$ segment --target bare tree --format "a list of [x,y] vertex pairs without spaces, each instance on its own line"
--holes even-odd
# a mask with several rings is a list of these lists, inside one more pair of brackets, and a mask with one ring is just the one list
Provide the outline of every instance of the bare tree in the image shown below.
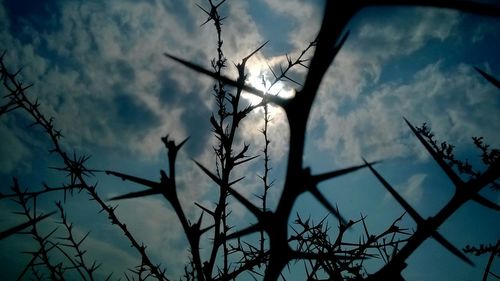
[[[88,156],[68,152],[61,147],[62,133],[56,129],[52,118],[48,118],[40,111],[38,102],[27,94],[28,86],[24,86],[5,65],[3,54],[0,61],[0,73],[5,93],[0,115],[19,109],[29,116],[35,126],[40,127],[51,142],[50,153],[59,156],[61,167],[54,168],[69,176],[69,182],[61,186],[45,186],[35,191],[21,187],[18,179],[13,178],[11,194],[2,194],[0,198],[16,200],[27,222],[4,231],[0,235],[2,239],[16,233],[29,234],[38,244],[39,248],[30,253],[32,258],[20,275],[19,280],[29,271],[35,280],[66,280],[69,272],[75,272],[83,280],[94,280],[99,264],[86,256],[83,243],[86,237],[76,237],[63,209],[69,207],[60,202],[56,204],[65,235],[56,237],[57,229],[45,234],[36,225],[54,213],[38,214],[36,202],[46,194],[82,192],[86,193],[108,217],[111,223],[120,229],[140,257],[141,263],[124,275],[127,280],[170,280],[163,268],[152,260],[143,244],[137,239],[115,213],[116,205],[110,205],[97,193],[96,184],[90,184],[92,177],[101,172],[144,186],[144,190],[116,196],[110,200],[123,200],[159,194],[170,204],[178,219],[189,244],[190,259],[181,278],[187,280],[234,280],[245,274],[268,281],[279,279],[285,267],[294,261],[302,261],[308,280],[403,280],[402,273],[409,258],[427,238],[432,238],[465,263],[472,264],[466,253],[491,255],[484,272],[483,281],[490,276],[498,277],[491,269],[492,260],[499,255],[499,242],[494,240],[493,245],[467,246],[462,252],[437,231],[465,202],[474,201],[498,212],[499,206],[481,195],[479,191],[489,186],[498,191],[500,173],[499,150],[490,148],[480,137],[472,139],[480,151],[484,170],[475,169],[468,163],[455,158],[452,145],[446,142],[438,143],[426,124],[416,128],[405,118],[409,128],[455,186],[455,192],[449,201],[433,217],[423,218],[391,185],[374,167],[377,162],[365,161],[359,165],[314,175],[308,167],[304,167],[303,158],[307,122],[322,79],[349,35],[346,25],[362,8],[376,6],[425,6],[454,9],[484,16],[500,17],[500,6],[469,1],[437,0],[432,1],[370,0],[344,2],[326,1],[323,20],[316,39],[308,44],[296,58],[287,56],[288,64],[278,70],[271,68],[274,78],[268,90],[283,79],[298,84],[295,97],[287,99],[254,88],[246,84],[246,62],[268,43],[262,44],[236,64],[238,76],[235,80],[225,76],[227,61],[223,51],[222,30],[224,18],[218,13],[225,0],[216,3],[209,0],[198,7],[209,17],[204,24],[212,22],[216,31],[216,55],[211,63],[212,69],[206,69],[187,60],[165,53],[166,57],[214,79],[213,94],[217,108],[213,115],[208,118],[217,143],[213,148],[214,162],[210,167],[194,159],[194,163],[218,188],[218,200],[214,208],[193,202],[203,213],[192,223],[181,204],[177,187],[176,158],[179,151],[188,140],[176,141],[166,136],[161,139],[167,151],[168,171],[161,170],[157,181],[112,170],[100,171],[87,167]],[[368,230],[364,215],[355,220],[345,219],[334,205],[322,195],[317,186],[322,182],[360,170],[367,168],[416,223],[416,230],[412,232],[399,226],[402,215],[389,222],[385,231],[375,234]],[[235,141],[240,123],[254,110],[264,108],[262,135],[264,142],[263,161],[261,205],[257,206],[235,189],[243,178],[234,179],[234,171],[257,158],[259,150],[245,144],[241,146]],[[268,127],[269,121],[268,104],[280,107],[284,110],[290,130],[288,159],[283,190],[274,211],[268,207],[267,194],[272,187]],[[318,222],[303,218],[297,213],[292,234],[288,222],[298,197],[308,192],[338,220],[337,231],[332,231],[326,218]],[[239,202],[256,218],[256,222],[241,229],[234,229],[227,220],[232,213],[227,204],[233,200]],[[357,242],[346,241],[345,234],[353,225],[359,225],[364,231]],[[299,84],[288,74],[295,67],[308,68],[304,84]],[[376,272],[367,272],[364,263],[368,258],[380,258],[384,264]],[[241,96],[244,91],[263,98],[257,105],[242,105]],[[476,70],[497,88],[499,81],[482,70]],[[199,250],[203,241],[211,241],[207,256]],[[252,234],[256,235],[258,242],[245,238]]]

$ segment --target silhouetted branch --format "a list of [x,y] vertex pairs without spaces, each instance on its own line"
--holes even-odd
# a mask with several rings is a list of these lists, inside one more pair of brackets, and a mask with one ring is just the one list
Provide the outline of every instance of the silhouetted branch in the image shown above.
[[[217,143],[213,146],[215,163],[213,168],[192,160],[217,187],[215,207],[206,207],[198,203],[193,203],[202,210],[193,224],[180,204],[175,166],[177,154],[189,138],[177,144],[167,136],[160,139],[167,149],[168,171],[160,170],[160,180],[155,181],[106,169],[106,174],[147,187],[148,189],[118,195],[109,200],[121,200],[161,194],[170,204],[180,222],[189,244],[191,256],[183,274],[186,280],[212,281],[237,280],[244,271],[253,278],[262,277],[264,281],[274,281],[283,276],[283,269],[293,261],[302,260],[308,280],[316,280],[325,277],[329,280],[403,280],[401,273],[409,257],[430,236],[453,254],[468,263],[473,262],[436,231],[451,215],[468,201],[474,201],[493,210],[500,210],[500,206],[478,193],[488,184],[500,191],[500,151],[489,147],[481,138],[473,138],[474,143],[481,152],[481,159],[486,167],[484,172],[475,169],[467,162],[455,158],[453,145],[446,142],[438,143],[428,127],[415,128],[406,118],[405,121],[413,133],[455,186],[455,193],[447,204],[440,209],[435,216],[425,219],[405,200],[373,166],[376,162],[359,165],[311,176],[310,168],[303,163],[308,120],[319,88],[328,70],[349,36],[346,26],[359,11],[366,7],[381,6],[423,6],[453,9],[483,15],[500,17],[500,5],[460,0],[387,0],[327,1],[319,31],[315,39],[293,59],[291,55],[285,54],[286,62],[275,69],[268,65],[274,79],[269,86],[263,81],[265,92],[246,84],[246,65],[250,58],[262,49],[268,42],[261,44],[235,65],[238,77],[234,79],[224,76],[227,60],[223,51],[222,28],[224,17],[219,14],[219,9],[225,1],[206,0],[206,5],[196,4],[208,18],[201,25],[212,22],[216,31],[216,55],[211,61],[211,70],[165,52],[166,57],[214,80],[213,93],[216,108],[209,120]],[[0,57],[0,79],[7,92],[0,107],[0,116],[16,110],[23,110],[32,118],[32,126],[41,127],[52,143],[49,152],[59,157],[63,165],[51,168],[66,174],[70,182],[56,188],[44,185],[44,189],[36,191],[21,190],[14,178],[13,194],[0,194],[0,199],[15,198],[28,222],[0,233],[0,240],[15,233],[31,234],[39,245],[38,251],[28,253],[33,257],[21,273],[20,278],[30,269],[37,281],[45,278],[38,269],[40,265],[46,266],[52,280],[63,280],[65,271],[76,270],[83,280],[95,280],[94,273],[99,266],[96,262],[89,264],[84,258],[85,251],[80,248],[87,235],[80,240],[73,237],[72,225],[68,223],[61,203],[57,203],[67,235],[59,239],[64,243],[56,243],[50,240],[54,230],[43,236],[37,229],[37,224],[50,215],[38,216],[36,203],[39,196],[55,192],[73,193],[75,189],[84,190],[108,217],[111,223],[116,225],[140,254],[141,263],[124,274],[127,280],[167,279],[163,270],[152,262],[146,252],[146,246],[140,244],[115,214],[116,207],[107,204],[96,192],[96,185],[88,184],[88,178],[100,171],[87,168],[88,156],[67,153],[61,146],[62,133],[55,128],[54,119],[46,117],[39,109],[39,103],[28,98],[25,91],[32,85],[24,86],[17,78],[21,70],[11,74],[3,64],[5,52]],[[364,215],[357,222],[343,218],[335,204],[324,196],[317,187],[321,182],[352,173],[366,167],[412,218],[418,227],[413,234],[398,226],[403,216],[399,217],[381,233],[376,235],[369,231]],[[264,189],[258,207],[237,190],[249,176],[235,176],[236,169],[258,157],[245,142],[239,146],[235,140],[240,136],[239,125],[257,107],[264,107],[263,150],[264,170],[260,176]],[[289,127],[288,157],[282,193],[278,197],[276,208],[271,211],[268,207],[269,190],[273,183],[269,181],[270,172],[269,141],[268,129],[270,120],[268,102],[284,109]],[[307,191],[339,220],[336,236],[332,236],[326,217],[318,223],[302,219],[298,213],[290,235],[289,219],[298,198]],[[240,203],[244,209],[256,217],[257,222],[234,231],[229,222],[231,211],[228,206],[234,202]],[[490,271],[493,260],[499,253],[499,241],[495,246],[465,247],[464,252],[478,255],[491,253],[483,278],[496,275]],[[269,90],[280,81],[288,81],[301,87],[292,98],[286,99],[276,95],[269,95]],[[260,103],[240,108],[241,95],[244,91],[264,99]],[[364,260],[380,258],[385,264],[372,275],[367,275]],[[364,231],[357,242],[346,241],[346,231],[357,223]],[[308,70],[303,83],[290,74],[292,68],[300,65]],[[51,261],[50,251],[57,252],[67,259],[69,266]],[[243,236],[256,233],[260,237],[259,245],[242,240]],[[477,71],[495,86],[500,88],[498,80],[477,67]],[[200,251],[202,238],[211,242],[204,251]],[[315,53],[309,58],[304,58],[313,48]],[[235,87],[233,91],[226,90],[227,86]],[[67,249],[75,251],[76,255],[72,256]],[[21,232],[30,226],[32,231]]]
[[20,224],[16,226],[0,232],[0,240],[6,238],[23,230],[28,227],[32,226],[40,221],[41,221],[47,218],[56,213],[56,210],[45,215],[42,215],[31,220],[25,223]]
[[37,227],[37,223],[41,220],[35,221],[38,218],[36,204],[36,196],[31,199],[33,207],[30,207],[28,200],[24,195],[20,188],[20,187],[16,178],[14,177],[12,189],[19,196],[15,201],[23,210],[17,214],[25,216],[28,220],[30,222],[31,230],[23,234],[30,234],[39,246],[39,250],[34,257],[32,263],[28,264],[28,266],[32,267],[36,265],[35,260],[38,259],[42,262],[39,264],[45,266],[49,271],[51,280],[65,280],[64,273],[64,269],[61,263],[54,264],[50,258],[49,253],[56,245],[50,245],[49,240],[48,240],[57,229],[53,229],[50,233],[44,235],[40,233]]
[[[225,84],[235,87],[240,88],[245,91],[249,93],[257,96],[263,98],[265,94],[261,91],[250,86],[242,84],[238,82],[226,77],[210,71],[205,69],[202,67],[190,62],[164,52],[164,55],[200,73],[204,74],[213,78],[221,81]],[[269,96],[268,98],[269,102],[277,105],[282,106],[287,102],[281,98],[277,96]]]
[[[3,60],[3,55],[0,61],[0,76],[3,82],[4,87],[9,91],[8,98],[16,103],[17,107],[25,112],[34,120],[32,124],[41,127],[49,138],[53,147],[48,151],[57,155],[64,164],[64,166],[55,168],[57,170],[66,172],[68,177],[70,177],[70,187],[78,186],[87,191],[90,196],[108,216],[112,224],[117,225],[122,231],[126,238],[130,241],[132,245],[140,254],[142,259],[154,276],[159,280],[168,280],[161,269],[153,264],[145,252],[145,247],[140,244],[133,236],[122,222],[118,218],[114,212],[115,208],[107,205],[99,196],[95,190],[95,186],[91,185],[86,182],[85,178],[93,174],[96,170],[89,169],[85,166],[85,162],[90,158],[87,156],[77,156],[74,151],[72,159],[62,148],[59,141],[62,137],[61,131],[57,130],[54,125],[54,118],[46,118],[44,114],[39,110],[39,105],[38,101],[32,102],[25,93],[25,90],[30,87],[25,87],[16,79],[15,75],[10,73],[5,66]],[[62,278],[62,274],[59,269],[62,266],[55,267],[50,265],[51,279],[57,280]],[[42,245],[40,255],[45,264],[49,265],[48,258],[46,258],[46,251]],[[38,243],[44,243],[43,239],[40,237],[36,239],[40,242]],[[66,195],[67,188],[63,189]]]
[[500,81],[498,80],[494,77],[477,67],[474,67],[474,69],[480,73],[483,77],[495,86],[500,89]]

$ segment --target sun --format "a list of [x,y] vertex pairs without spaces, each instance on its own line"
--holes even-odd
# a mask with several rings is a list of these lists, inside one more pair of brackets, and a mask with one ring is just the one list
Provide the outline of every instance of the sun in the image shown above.
[[[279,96],[283,98],[291,98],[295,95],[294,89],[287,85],[281,81],[276,82],[273,86],[274,77],[266,64],[256,63],[249,66],[247,70],[247,78],[246,83],[250,86],[259,90],[269,95],[275,95]],[[242,97],[247,100],[254,105],[259,104],[263,99],[255,95],[249,93],[243,92]],[[273,105],[269,105],[268,110],[269,110],[269,114],[273,115],[277,113],[278,111],[277,107]]]

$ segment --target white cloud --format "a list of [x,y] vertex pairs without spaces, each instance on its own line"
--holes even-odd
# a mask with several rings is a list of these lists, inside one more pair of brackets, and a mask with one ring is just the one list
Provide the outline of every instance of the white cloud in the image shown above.
[[314,39],[318,33],[322,18],[322,11],[323,3],[319,4],[311,1],[296,0],[286,1],[287,2],[276,0],[265,0],[266,3],[275,13],[285,15],[287,19],[288,24],[293,27],[288,34],[288,38],[287,38],[291,45],[298,49],[304,48],[306,44]]
[[345,113],[340,113],[334,108],[330,111],[324,109],[325,105],[333,101],[326,101],[317,108],[322,112],[321,117],[326,126],[323,138],[317,141],[324,149],[336,153],[338,161],[349,161],[349,159],[357,159],[362,155],[372,159],[376,159],[416,155],[421,155],[422,148],[414,140],[402,119],[404,115],[415,125],[419,125],[423,122],[429,122],[437,137],[442,140],[450,140],[456,145],[470,142],[470,136],[484,136],[487,140],[491,140],[493,146],[497,145],[495,135],[500,130],[499,123],[495,121],[498,117],[488,113],[496,112],[498,105],[493,88],[474,73],[470,67],[460,66],[457,70],[443,71],[440,62],[427,66],[416,73],[411,82],[400,84],[389,83],[380,85],[375,91],[365,97],[359,99],[353,108]]
[[[11,53],[7,59],[10,65],[26,65],[23,74],[25,79],[36,84],[30,92],[39,97],[45,113],[56,118],[57,126],[62,129],[67,141],[74,147],[86,142],[117,149],[128,149],[142,157],[152,157],[160,152],[161,146],[159,136],[170,132],[178,138],[186,137],[185,122],[181,117],[184,105],[164,102],[164,96],[189,95],[203,107],[211,106],[210,79],[202,79],[190,70],[165,58],[162,53],[166,51],[208,66],[209,59],[215,55],[215,32],[210,24],[201,28],[197,25],[202,21],[203,13],[196,8],[194,0],[175,4],[156,1],[143,3],[111,1],[104,4],[89,2],[65,2],[60,4],[60,17],[55,19],[54,28],[41,31],[35,26],[27,25],[24,30],[33,41],[21,42],[6,30],[2,29],[2,40]],[[264,41],[258,34],[254,22],[247,14],[245,4],[239,2],[228,6],[231,19],[224,25],[223,35],[225,52],[230,60],[242,58]],[[128,96],[134,99],[134,103],[143,110],[149,111],[160,124],[145,123],[141,126],[142,134],[132,130],[121,130],[116,123],[125,118],[134,118],[119,114],[114,107],[114,98]],[[56,56],[44,54],[42,47],[46,48]],[[163,81],[165,73],[171,83]],[[240,30],[246,30],[242,37]],[[166,82],[169,89],[163,89]]]
[[436,9],[414,8],[395,10],[393,15],[387,17],[369,18],[361,23],[359,29],[353,29],[350,37],[336,59],[325,79],[322,91],[330,92],[334,91],[340,94],[337,98],[341,99],[357,97],[367,86],[378,82],[383,67],[392,59],[411,54],[420,49],[428,42],[433,39],[442,41],[451,36],[454,28],[459,22],[460,16],[457,12]]
[[[228,18],[223,25],[224,54],[229,60],[237,63],[252,52],[268,39],[262,37],[258,32],[257,26],[254,20],[248,15],[248,6],[252,4],[241,1],[229,4]],[[234,68],[232,65],[228,64],[229,68]],[[210,32],[214,32],[211,29]]]
[[415,174],[410,177],[402,186],[403,193],[402,196],[410,202],[410,203],[415,204],[419,203],[421,201],[423,194],[423,184],[428,175],[424,174]]
[[363,49],[369,52],[373,56],[378,56],[382,59],[386,59],[391,56],[399,55],[403,54],[407,55],[423,47],[426,42],[433,39],[443,41],[452,35],[454,27],[456,27],[460,20],[460,13],[453,11],[437,9],[421,8],[405,8],[407,9],[396,10],[393,16],[385,17],[381,17],[365,23],[361,26],[357,35],[357,39],[361,40],[362,46],[370,46]]
[[[2,40],[10,43],[7,47],[12,53],[7,59],[14,66],[25,65],[23,73],[26,80],[35,84],[30,93],[40,99],[42,111],[48,116],[55,116],[56,126],[61,129],[70,147],[80,147],[86,143],[101,147],[126,150],[142,158],[156,158],[163,148],[159,137],[168,133],[177,139],[185,138],[189,133],[185,128],[190,125],[183,120],[184,104],[165,101],[165,96],[188,96],[201,107],[209,108],[213,105],[210,79],[202,79],[195,73],[176,63],[170,61],[161,54],[166,51],[207,66],[209,59],[216,54],[215,45],[216,34],[210,22],[201,28],[197,25],[205,19],[203,12],[197,9],[193,0],[175,4],[153,1],[145,3],[111,1],[104,4],[89,2],[66,2],[58,4],[61,13],[54,13],[51,29],[40,29],[26,20],[24,31],[32,41],[20,41],[6,29],[2,32]],[[269,38],[262,38],[254,21],[248,13],[250,3],[236,2],[222,8],[222,16],[228,16],[223,25],[224,51],[228,60],[228,73],[234,73],[234,67],[231,62],[237,62]],[[115,99],[129,96],[133,101],[133,105],[152,114],[153,119],[159,120],[158,124],[145,123],[125,128],[119,126],[120,122],[128,122],[128,118],[134,118],[134,111],[127,114],[117,111]],[[272,144],[276,158],[281,158],[284,152],[283,138],[277,138]],[[315,12],[314,5],[298,3],[308,16]],[[255,57],[262,61],[262,56],[258,53]],[[282,125],[284,119],[273,122]],[[46,48],[53,56],[41,50]],[[310,26],[305,22],[301,22],[301,26]]]
[[[32,92],[41,98],[44,112],[54,116],[71,144],[80,145],[85,141],[105,147],[125,149],[145,158],[164,157],[164,147],[159,138],[169,132],[177,141],[187,135],[187,123],[181,119],[185,110],[181,104],[162,101],[163,95],[175,95],[162,87],[167,79],[175,94],[190,97],[184,100],[199,102],[199,107],[210,107],[210,81],[164,58],[161,53],[167,51],[206,66],[215,53],[215,33],[210,25],[198,28],[205,16],[189,1],[163,4],[160,0],[143,3],[112,1],[102,5],[91,2],[63,2],[59,28],[38,33],[34,28],[28,29],[34,40],[30,43],[21,43],[4,29],[0,30],[2,40],[10,43],[12,64],[27,66],[23,75],[36,84]],[[446,138],[462,141],[473,135],[485,135],[486,139],[496,139],[494,133],[500,131],[500,122],[490,122],[483,112],[496,112],[498,104],[490,102],[491,89],[466,66],[452,71],[442,69],[441,63],[430,64],[416,73],[410,82],[386,83],[374,86],[379,81],[384,64],[393,59],[414,52],[431,40],[444,40],[453,34],[453,29],[460,18],[454,13],[416,9],[409,13],[413,20],[404,24],[387,25],[390,20],[365,23],[340,54],[322,87],[315,106],[311,124],[323,123],[325,130],[321,140],[311,140],[325,151],[337,153],[338,161],[357,161],[361,155],[374,159],[402,156],[422,151],[410,135],[401,118],[404,114],[414,122],[431,121],[434,129]],[[181,270],[187,258],[187,248],[182,231],[172,210],[161,201],[150,199],[141,199],[123,203],[119,210],[134,233],[148,245],[153,255],[165,261],[169,268]],[[229,18],[224,26],[224,39],[229,68],[266,40],[259,34],[255,23],[247,12],[249,3],[236,2],[229,5]],[[214,202],[212,188],[218,188],[186,157],[179,159],[178,173],[184,175],[179,181],[179,196],[191,220],[197,220],[200,210],[193,206],[193,200],[209,207]],[[276,11],[292,17],[294,30],[290,34],[291,44],[299,49],[315,36],[320,19],[319,10],[311,4],[300,1],[284,2],[269,0],[268,4]],[[132,97],[134,105],[145,108],[160,124],[143,124],[141,132],[119,128],[116,123],[122,118],[113,103],[117,96]],[[284,115],[277,115],[270,125],[272,161],[285,159],[289,131]],[[239,126],[244,139],[237,139],[235,147],[241,147],[243,142],[251,144],[255,154],[262,148],[262,139],[258,130],[263,126],[260,115],[252,115]],[[426,176],[419,174],[408,179],[405,195],[418,202],[422,195],[420,187]],[[209,143],[197,160],[212,168],[215,159]],[[259,189],[258,183],[237,187],[249,200]],[[107,256],[122,255],[120,251],[90,240],[91,248],[104,248]],[[59,56],[60,62],[53,61],[37,49],[42,44]],[[251,166],[235,171],[234,178],[244,174],[255,183]],[[243,207],[233,203],[234,218],[243,218],[246,213]],[[340,107],[345,100],[355,101],[351,111],[343,112]],[[369,85],[376,89],[367,96],[360,96]],[[282,55],[270,58],[271,62],[284,62]],[[482,127],[480,132],[477,123],[487,124]],[[0,8],[0,24],[4,20]],[[187,10],[177,14],[177,8]]]
[[322,149],[335,154],[337,161],[344,162],[364,156],[370,159],[376,159],[415,155],[423,156],[422,149],[415,141],[402,119],[404,115],[416,125],[426,122],[431,122],[432,128],[442,140],[453,140],[456,144],[470,141],[471,136],[484,136],[488,139],[495,139],[494,134],[500,129],[489,118],[497,118],[492,113],[497,111],[498,103],[491,87],[474,72],[471,66],[461,64],[450,70],[448,63],[443,68],[443,61],[433,62],[420,69],[415,69],[415,73],[409,82],[402,78],[395,81],[379,81],[383,67],[424,47],[431,40],[443,41],[454,35],[454,28],[460,23],[460,15],[454,12],[430,9],[414,9],[402,10],[396,9],[394,15],[374,19],[370,18],[361,24],[358,33],[353,29],[353,34],[337,57],[334,64],[325,77],[313,107],[309,130],[322,130],[322,136],[311,143],[319,144]]

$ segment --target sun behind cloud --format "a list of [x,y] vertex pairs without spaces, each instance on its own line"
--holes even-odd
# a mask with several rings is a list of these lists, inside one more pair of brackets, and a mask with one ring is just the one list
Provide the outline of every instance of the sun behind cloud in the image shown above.
[[[269,68],[267,64],[263,62],[255,62],[257,63],[250,64],[247,69],[247,76],[246,83],[251,86],[269,95],[275,95],[279,96],[283,98],[289,98],[294,97],[295,93],[294,89],[287,85],[283,82],[279,81],[273,84],[275,78]],[[244,99],[248,100],[251,104],[255,105],[261,102],[262,98],[252,94],[244,92],[242,96]],[[276,114],[278,112],[277,107],[273,105],[269,105],[269,113],[271,116]]]

